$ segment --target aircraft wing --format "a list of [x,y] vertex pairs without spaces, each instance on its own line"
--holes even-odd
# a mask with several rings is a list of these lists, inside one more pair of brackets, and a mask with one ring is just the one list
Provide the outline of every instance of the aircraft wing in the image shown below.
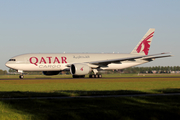
[[143,58],[143,60],[153,59],[160,58],[168,57],[172,57],[172,55],[167,55],[165,56],[152,56]]
[[143,60],[152,61],[153,59],[166,57],[170,57],[173,55],[169,55],[161,56],[164,54],[170,54],[168,53],[161,53],[159,54],[147,55],[132,57],[123,58],[117,59],[110,59],[101,61],[97,61],[89,62],[89,64],[91,64],[101,66],[107,66],[108,64],[115,63],[119,63],[119,64],[123,61],[135,61],[135,59],[142,59]]

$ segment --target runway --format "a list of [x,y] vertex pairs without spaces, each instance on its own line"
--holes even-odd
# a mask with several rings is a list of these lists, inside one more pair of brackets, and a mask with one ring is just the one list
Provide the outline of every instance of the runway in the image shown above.
[[0,100],[26,100],[41,99],[45,99],[43,100],[47,99],[49,100],[53,99],[51,100],[56,99],[80,99],[78,98],[82,99],[97,98],[111,98],[126,97],[139,97],[146,96],[144,97],[151,96],[179,96],[180,94],[180,93],[164,93],[162,94],[138,94],[122,95],[107,95],[91,96],[75,96],[59,97],[30,97],[14,98],[0,98]]

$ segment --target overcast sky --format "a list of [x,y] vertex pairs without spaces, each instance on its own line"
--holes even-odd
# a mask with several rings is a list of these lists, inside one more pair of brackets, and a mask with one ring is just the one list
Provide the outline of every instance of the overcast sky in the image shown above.
[[150,28],[154,28],[156,29],[149,53],[150,54],[165,52],[172,52],[173,57],[160,59],[140,66],[179,66],[180,58],[179,52],[180,44],[180,0],[88,0],[34,0],[0,0],[0,55],[0,69],[7,70],[9,69],[5,66],[6,61],[12,57],[20,54],[29,53],[61,53],[65,51],[67,53],[82,53],[86,52],[93,53],[99,53],[104,52],[111,53],[115,52],[124,53],[130,53],[148,30]]

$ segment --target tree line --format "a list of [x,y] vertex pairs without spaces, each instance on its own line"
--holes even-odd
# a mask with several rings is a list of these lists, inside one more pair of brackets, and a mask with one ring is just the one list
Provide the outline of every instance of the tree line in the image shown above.
[[6,75],[7,73],[7,71],[5,70],[1,70],[0,68],[0,75]]
[[151,67],[135,67],[127,68],[122,71],[125,73],[154,73],[152,72],[156,73],[154,72],[159,73],[171,73],[173,71],[180,71],[180,66],[155,66]]

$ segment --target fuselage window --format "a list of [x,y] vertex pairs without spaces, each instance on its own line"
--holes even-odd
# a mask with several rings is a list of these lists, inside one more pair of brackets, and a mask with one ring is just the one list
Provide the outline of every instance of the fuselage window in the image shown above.
[[16,61],[16,59],[9,59],[9,61]]

